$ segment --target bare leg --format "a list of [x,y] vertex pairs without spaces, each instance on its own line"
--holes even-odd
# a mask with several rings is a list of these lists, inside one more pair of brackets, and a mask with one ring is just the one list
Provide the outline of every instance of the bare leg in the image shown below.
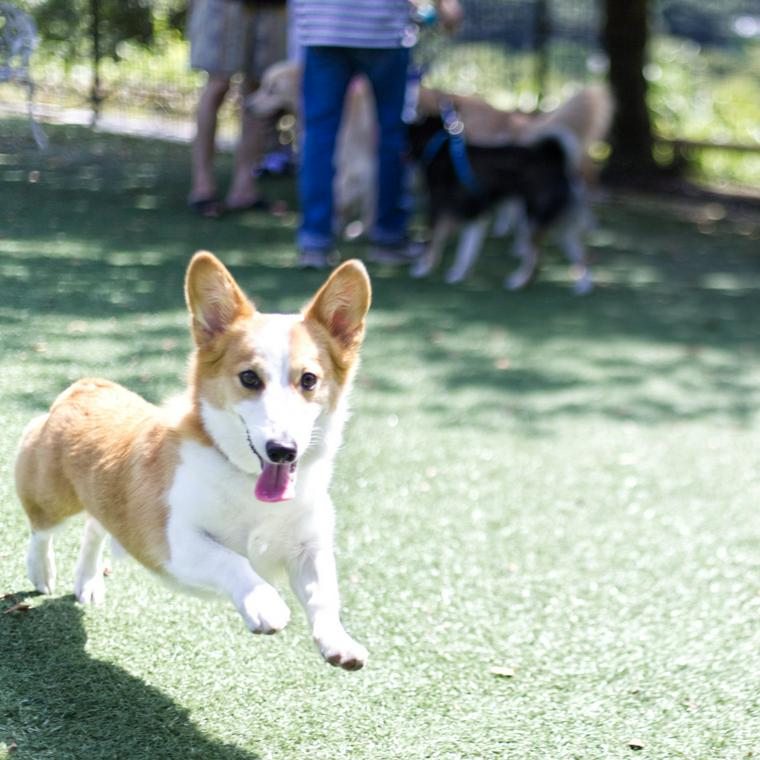
[[452,284],[460,282],[467,276],[475,262],[480,251],[486,234],[489,220],[485,216],[463,227],[460,236],[455,261],[453,265],[448,271],[445,277],[446,282]]
[[107,533],[95,518],[88,516],[86,522],[78,561],[75,572],[75,594],[79,602],[84,604],[91,603],[99,604],[103,601],[105,594],[105,585],[103,575],[103,566],[102,555]]
[[191,152],[192,166],[192,177],[189,198],[190,202],[214,197],[218,191],[213,169],[218,112],[228,91],[230,83],[229,76],[223,75],[209,74],[206,84],[199,99],[197,110],[197,129]]
[[357,670],[363,667],[368,655],[366,649],[351,638],[342,626],[339,617],[340,606],[334,557],[331,549],[326,547],[306,547],[304,551],[292,564],[290,568],[291,586],[306,612],[314,640],[325,660],[331,664],[347,670]]
[[226,200],[226,206],[231,209],[245,208],[256,202],[259,198],[259,192],[254,174],[254,170],[262,159],[266,135],[267,121],[244,107],[245,99],[257,88],[249,83],[244,83],[242,95],[241,116],[241,132],[235,155],[235,161],[232,180]]

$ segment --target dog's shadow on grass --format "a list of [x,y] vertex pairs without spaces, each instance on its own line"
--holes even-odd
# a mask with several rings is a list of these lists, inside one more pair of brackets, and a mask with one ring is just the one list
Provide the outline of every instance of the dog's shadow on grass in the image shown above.
[[0,745],[14,746],[13,758],[159,758],[163,760],[193,758],[221,760],[257,760],[257,756],[206,736],[192,722],[187,711],[164,694],[117,666],[91,658],[87,653],[82,611],[70,596],[52,599],[29,609],[8,610],[12,603],[22,601],[29,594],[17,593],[0,616]]

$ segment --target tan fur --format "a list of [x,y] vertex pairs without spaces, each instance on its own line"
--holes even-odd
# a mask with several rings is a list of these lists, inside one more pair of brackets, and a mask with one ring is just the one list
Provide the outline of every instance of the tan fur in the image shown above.
[[442,102],[450,102],[458,113],[464,125],[468,141],[481,146],[494,146],[519,140],[532,118],[523,112],[502,110],[496,108],[480,97],[450,93],[421,86],[419,89],[418,112],[420,116],[434,116],[439,114]]
[[540,135],[556,126],[560,126],[569,130],[578,140],[582,152],[586,153],[593,144],[605,138],[609,129],[613,112],[613,104],[609,91],[606,87],[597,85],[584,88],[571,97],[557,108],[544,114],[538,115],[531,122],[526,132],[526,136]]
[[[83,379],[73,384],[56,399],[48,413],[32,421],[23,435],[16,463],[16,489],[34,530],[48,530],[83,509],[95,517],[126,550],[146,566],[159,572],[169,553],[166,539],[167,495],[178,461],[180,443],[191,439],[209,447],[214,444],[203,428],[199,406],[201,395],[220,405],[232,395],[246,393],[235,379],[239,371],[256,366],[255,332],[268,316],[258,313],[223,265],[211,253],[198,252],[189,265],[185,289],[196,349],[191,360],[189,393],[170,407],[157,407],[115,383],[98,379]],[[369,281],[362,265],[357,262],[345,262],[305,309],[303,322],[294,327],[296,341],[293,382],[319,364],[319,373],[330,379],[319,392],[336,395],[351,375],[364,329],[364,315],[370,299]],[[363,310],[354,307],[356,292]]]
[[[334,187],[336,222],[343,230],[351,221],[360,220],[364,230],[368,230],[374,217],[376,201],[377,121],[374,97],[369,81],[364,76],[357,76],[351,82],[347,91],[335,149],[335,171]],[[246,106],[254,113],[263,117],[270,117],[283,110],[292,112],[295,117],[297,133],[302,133],[301,90],[302,66],[295,62],[286,61],[273,64],[263,74],[261,87],[246,100]]]
[[166,511],[164,497],[176,464],[178,443],[182,438],[191,437],[203,441],[205,437],[197,421],[189,414],[170,425],[161,410],[117,384],[97,379],[82,379],[60,394],[47,415],[36,420],[25,434],[16,463],[17,490],[34,529],[54,527],[66,518],[86,509],[134,556],[149,568],[158,570],[168,554],[165,538]]
[[453,105],[462,120],[468,142],[482,146],[496,146],[511,142],[529,142],[559,128],[567,129],[578,141],[580,151],[582,172],[587,181],[592,179],[595,173],[588,152],[592,145],[606,137],[611,121],[613,110],[613,103],[608,89],[602,86],[589,86],[578,92],[553,111],[530,115],[522,112],[497,109],[478,96],[457,95],[420,86],[418,111],[421,116],[436,115],[440,113],[441,103],[448,101]]
[[[341,267],[330,281],[323,286],[304,310],[305,323],[314,340],[325,345],[330,355],[337,374],[338,382],[342,385],[346,383],[358,357],[358,353],[365,331],[365,315],[370,307],[371,294],[365,271],[355,268]],[[362,298],[357,298],[355,294],[361,294]]]

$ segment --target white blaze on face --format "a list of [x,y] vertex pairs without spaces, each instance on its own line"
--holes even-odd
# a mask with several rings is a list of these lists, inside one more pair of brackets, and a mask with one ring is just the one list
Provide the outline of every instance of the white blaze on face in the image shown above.
[[[322,413],[334,414],[339,396],[349,379],[363,337],[365,317],[371,301],[371,286],[362,263],[351,260],[335,269],[299,315],[268,315],[258,312],[220,261],[209,252],[199,251],[191,260],[186,276],[185,297],[192,316],[191,328],[197,352],[194,362],[194,392],[205,429],[228,460],[245,473],[258,474],[256,496],[265,501],[280,501],[295,496],[295,472],[306,450],[314,443],[314,429]],[[328,432],[326,438],[335,446],[335,435]]]
[[[302,317],[292,315],[271,315],[255,332],[255,358],[256,368],[264,384],[263,390],[237,403],[234,408],[245,426],[249,444],[261,460],[262,470],[256,485],[256,497],[264,501],[282,501],[295,497],[295,480],[298,461],[310,444],[313,429],[321,410],[321,405],[305,398],[299,387],[300,374],[306,369],[300,357],[294,355],[292,340],[293,327]],[[268,444],[294,446],[297,459],[293,462],[273,462],[267,452]]]

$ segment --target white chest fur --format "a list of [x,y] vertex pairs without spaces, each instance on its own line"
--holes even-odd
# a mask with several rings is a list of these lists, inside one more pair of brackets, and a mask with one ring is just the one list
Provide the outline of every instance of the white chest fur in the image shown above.
[[172,556],[183,549],[179,544],[185,542],[188,533],[201,533],[248,560],[257,573],[269,579],[300,553],[304,543],[331,543],[334,519],[332,505],[327,493],[331,464],[323,458],[303,462],[299,468],[295,500],[273,504],[261,502],[254,495],[256,476],[240,470],[215,448],[187,441],[181,446],[180,459],[169,493],[168,539]]

